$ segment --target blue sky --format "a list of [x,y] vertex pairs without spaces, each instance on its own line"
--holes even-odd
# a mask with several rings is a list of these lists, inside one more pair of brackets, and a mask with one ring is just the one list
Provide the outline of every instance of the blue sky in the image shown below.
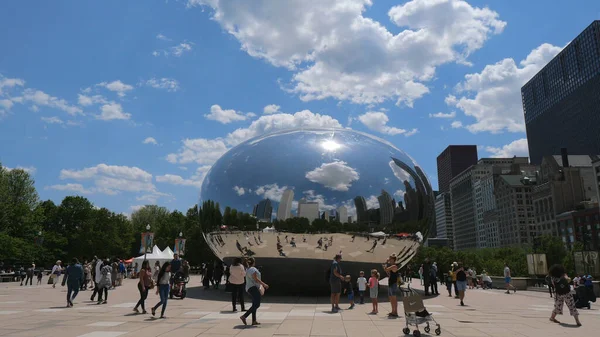
[[3,2],[0,6],[0,160],[8,168],[22,167],[32,171],[41,198],[59,201],[68,194],[88,196],[96,205],[127,214],[144,204],[153,203],[184,211],[196,202],[204,173],[225,151],[248,138],[281,128],[311,126],[346,126],[385,138],[414,157],[437,187],[435,158],[448,144],[478,144],[480,157],[527,154],[519,88],[594,19],[600,19],[600,2],[589,0],[570,1],[568,6],[539,1],[494,0],[484,1],[434,0],[391,1],[363,0],[315,1],[268,1],[183,0],[167,1]]

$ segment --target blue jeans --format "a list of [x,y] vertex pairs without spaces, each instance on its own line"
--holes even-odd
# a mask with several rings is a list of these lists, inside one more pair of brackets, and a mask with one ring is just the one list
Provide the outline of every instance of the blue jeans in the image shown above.
[[252,314],[252,322],[256,322],[256,312],[259,307],[260,307],[261,301],[261,296],[260,292],[257,287],[254,286],[250,288],[249,287],[248,292],[252,299],[252,305],[249,310],[247,310],[243,317],[246,318],[251,314]]
[[160,302],[156,304],[153,308],[153,310],[156,310],[162,303],[161,317],[164,316],[165,310],[166,310],[167,302],[169,295],[170,285],[168,284],[160,284],[159,287]]
[[80,288],[80,285],[78,284],[69,284],[68,282],[67,287],[67,302],[70,303],[74,300],[78,293]]

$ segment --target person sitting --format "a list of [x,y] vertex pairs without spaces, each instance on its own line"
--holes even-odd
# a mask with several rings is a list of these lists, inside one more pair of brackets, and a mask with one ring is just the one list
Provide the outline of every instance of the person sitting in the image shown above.
[[485,270],[484,270],[481,275],[482,285],[482,289],[492,289],[492,280]]

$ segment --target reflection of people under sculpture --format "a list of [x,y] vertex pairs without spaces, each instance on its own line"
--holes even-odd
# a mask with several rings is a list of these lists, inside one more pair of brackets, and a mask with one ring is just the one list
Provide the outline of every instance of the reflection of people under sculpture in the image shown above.
[[367,252],[375,253],[374,252],[374,251],[378,243],[377,239],[376,241],[375,239],[373,242],[373,245],[371,249],[367,250]]

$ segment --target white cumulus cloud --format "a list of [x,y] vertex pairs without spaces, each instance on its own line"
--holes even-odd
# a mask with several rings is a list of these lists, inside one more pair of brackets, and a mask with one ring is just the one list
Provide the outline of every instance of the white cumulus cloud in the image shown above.
[[64,121],[59,118],[55,116],[51,117],[41,117],[41,120],[46,123],[49,124],[57,124],[61,125],[64,124]]
[[521,138],[501,147],[495,147],[489,146],[485,147],[486,151],[491,154],[491,157],[500,158],[512,158],[513,156],[524,157],[528,157],[528,144],[526,138]]
[[211,106],[209,114],[205,114],[204,117],[210,120],[214,120],[223,124],[226,124],[238,121],[243,121],[251,117],[256,116],[252,113],[248,113],[246,114],[239,112],[232,109],[222,109],[221,106],[215,104]]
[[453,121],[451,124],[451,128],[462,128],[463,126],[463,125],[461,121]]
[[148,86],[152,88],[158,89],[165,90],[169,92],[174,92],[178,90],[179,90],[180,86],[178,81],[174,79],[170,78],[151,78],[151,79],[144,81],[143,81],[139,84],[142,85]]
[[313,182],[318,183],[334,191],[348,191],[352,184],[352,182],[359,180],[359,173],[353,168],[347,165],[347,163],[342,161],[336,161],[329,163],[325,163],[311,171],[307,172],[305,176],[307,179]]
[[21,100],[29,102],[37,106],[44,106],[53,108],[61,110],[71,115],[82,115],[83,111],[79,107],[71,105],[65,100],[57,97],[52,96],[40,90],[30,89],[29,88],[24,90]]
[[456,116],[456,112],[454,111],[453,111],[449,113],[437,112],[439,113],[429,114],[430,119],[431,118],[453,118]]
[[151,174],[137,167],[121,166],[102,164],[90,167],[79,170],[74,170],[64,169],[60,171],[60,180],[89,181],[93,186],[84,188],[90,193],[100,193],[112,195],[121,192],[134,192],[159,193],[153,183]]
[[305,127],[305,128],[318,127],[323,127],[340,128],[343,126],[335,119],[328,115],[323,115],[305,110],[292,114],[283,113],[268,115],[264,115],[253,121],[249,127],[245,128],[240,128],[228,134],[226,138],[227,143],[232,146],[236,145],[244,141],[268,132],[272,132],[285,129]]
[[501,33],[506,23],[500,20],[496,12],[487,8],[474,7],[462,0],[414,0],[392,7],[388,13],[390,20],[399,27],[392,32],[381,23],[363,14],[372,5],[372,0],[329,0],[311,1],[301,0],[279,1],[187,0],[188,6],[205,5],[214,9],[213,18],[226,31],[238,40],[243,50],[253,57],[263,59],[274,66],[285,67],[293,72],[291,83],[285,86],[287,91],[298,94],[303,101],[331,98],[363,104],[374,104],[393,99],[399,105],[412,106],[414,101],[428,92],[426,82],[433,80],[437,66],[453,62],[467,63],[467,57],[482,46],[492,35]]
[[114,80],[116,81],[108,82],[102,82],[96,85],[102,87],[103,87],[111,91],[116,92],[119,97],[124,97],[128,91],[132,91],[134,87],[132,85],[126,84],[119,80]]
[[280,112],[280,106],[275,104],[271,104],[266,106],[263,108],[263,113],[266,114],[272,114]]
[[146,137],[148,138],[144,139],[143,144],[151,144],[156,145],[158,144],[155,138],[151,137]]
[[166,159],[173,164],[186,164],[194,162],[203,165],[211,165],[223,155],[228,149],[223,139],[210,139],[199,138],[195,139],[187,139],[183,140],[183,145],[178,152],[169,154]]
[[368,112],[358,117],[359,121],[363,124],[369,129],[378,132],[389,135],[393,135],[404,134],[405,136],[409,136],[414,135],[417,131],[417,129],[407,130],[389,126],[387,124],[389,120],[388,116],[383,112]]
[[156,181],[162,183],[166,183],[174,185],[190,186],[200,188],[202,184],[202,181],[198,180],[190,179],[185,179],[182,177],[178,175],[168,174],[160,176],[156,176]]
[[106,121],[113,120],[128,120],[131,118],[131,114],[123,111],[121,104],[114,102],[109,103],[105,104],[100,108],[101,114],[96,116],[96,118],[102,120]]
[[556,55],[560,52],[562,48],[545,43],[531,51],[529,55],[517,65],[514,59],[507,58],[494,64],[488,65],[479,73],[466,74],[465,81],[457,85],[458,92],[466,95],[459,97],[450,94],[446,99],[446,103],[463,111],[466,115],[474,118],[476,122],[465,126],[468,130],[474,133],[487,131],[493,133],[499,133],[505,130],[511,132],[525,132],[522,104],[521,87],[528,81]]

